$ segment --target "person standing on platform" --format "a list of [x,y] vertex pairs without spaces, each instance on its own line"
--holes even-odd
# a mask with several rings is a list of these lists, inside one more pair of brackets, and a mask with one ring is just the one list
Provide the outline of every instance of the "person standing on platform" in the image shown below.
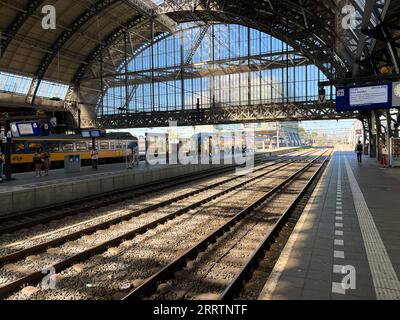
[[135,165],[139,165],[139,148],[137,143],[135,143],[132,150],[133,154],[133,164]]
[[92,167],[94,170],[98,170],[98,161],[99,157],[97,149],[94,147],[91,152],[91,155]]
[[4,166],[5,158],[1,150],[0,151],[0,183],[3,183],[3,170]]
[[362,162],[362,156],[364,149],[363,145],[360,140],[357,144],[355,150],[357,154],[357,159],[359,164],[363,163]]
[[128,147],[126,150],[126,163],[127,169],[132,169],[133,155],[133,151],[132,149]]
[[44,151],[41,155],[43,162],[45,174],[45,176],[49,176],[49,171],[51,160],[50,153],[48,151]]
[[42,160],[41,153],[39,149],[38,151],[36,151],[33,157],[33,163],[35,168],[36,176],[37,178],[42,176],[41,172],[43,163]]

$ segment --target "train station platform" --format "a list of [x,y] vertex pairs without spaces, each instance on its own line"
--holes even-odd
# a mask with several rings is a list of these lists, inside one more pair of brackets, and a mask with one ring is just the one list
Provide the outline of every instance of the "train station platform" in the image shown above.
[[18,174],[15,175],[16,180],[6,182],[0,186],[0,216],[19,212],[32,210],[79,200],[84,200],[112,192],[126,189],[175,178],[186,175],[208,170],[213,166],[211,165],[148,165],[142,161],[139,166],[135,166],[132,170],[127,170],[125,164],[112,164],[99,166],[99,170],[94,170],[90,167],[84,167],[79,173],[65,173],[63,169],[51,171],[48,177],[36,178],[34,172]]
[[381,169],[374,159],[365,158],[363,164],[358,165],[353,152],[337,151],[328,168],[321,179],[305,210],[288,241],[258,300],[335,300],[340,299],[361,300],[400,300],[400,213],[400,169]]
[[[32,210],[40,208],[89,198],[110,192],[175,178],[186,175],[209,170],[214,165],[148,165],[143,161],[132,170],[126,170],[126,163],[99,165],[98,170],[94,170],[90,167],[82,167],[80,172],[72,173],[65,173],[64,169],[51,170],[49,176],[36,177],[34,172],[21,173],[12,175],[15,180],[5,182],[4,184],[0,184],[0,215],[6,215],[18,212]],[[296,150],[299,148],[282,148],[258,153],[259,156],[272,157]]]

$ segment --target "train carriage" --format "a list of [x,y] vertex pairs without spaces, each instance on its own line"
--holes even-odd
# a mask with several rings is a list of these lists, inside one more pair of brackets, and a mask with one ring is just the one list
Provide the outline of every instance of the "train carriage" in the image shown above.
[[[14,172],[18,172],[29,171],[33,169],[33,156],[36,151],[41,150],[46,150],[50,152],[51,158],[51,168],[63,168],[65,156],[80,154],[83,166],[91,164],[91,158],[90,151],[92,147],[92,138],[83,138],[79,135],[53,135],[48,137],[13,138],[12,145],[13,145],[12,152],[11,161]],[[112,133],[100,138],[96,138],[96,147],[99,152],[99,160],[100,164],[121,162],[124,161],[127,147],[131,142],[139,140],[137,138],[128,133]]]

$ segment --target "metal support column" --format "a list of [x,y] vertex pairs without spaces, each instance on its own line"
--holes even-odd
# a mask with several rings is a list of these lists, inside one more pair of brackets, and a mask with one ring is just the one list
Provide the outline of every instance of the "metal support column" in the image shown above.
[[372,158],[376,158],[377,156],[377,137],[376,128],[375,113],[376,112],[372,111],[368,119],[369,134],[370,140],[370,157]]
[[251,52],[251,32],[249,26],[248,29],[248,33],[247,31],[248,37],[248,67],[249,71],[248,72],[248,105],[251,105],[252,98],[251,91],[251,83],[252,85],[251,76],[252,72],[251,71],[251,64],[250,60]]
[[154,69],[154,41],[155,29],[154,22],[152,19],[151,24],[151,71],[151,89],[150,87],[151,94],[151,98],[150,96],[151,102],[151,109],[153,113],[155,111],[155,107],[154,86],[155,82]]
[[211,78],[211,87],[210,85],[212,101],[211,103],[213,105],[210,107],[214,108],[215,106],[215,78],[214,74],[215,64],[215,32],[214,23],[211,28],[212,28],[211,45],[211,55],[213,70]]
[[103,50],[101,50],[100,57],[100,86],[101,100],[100,105],[101,103],[101,115],[104,115],[104,87],[103,70]]
[[147,166],[149,164],[147,156],[148,156],[149,143],[148,138],[148,134],[146,131],[145,136],[145,162]]
[[392,151],[391,148],[391,138],[393,137],[392,122],[391,114],[390,109],[387,109],[386,112],[386,144],[389,154],[390,155]]
[[5,128],[6,142],[4,146],[5,148],[5,156],[4,173],[6,180],[12,180],[12,165],[11,160],[12,150],[12,146],[11,129],[10,120],[6,119],[5,122]]
[[184,51],[184,37],[183,30],[181,30],[180,33],[180,40],[181,60],[181,70],[180,75],[181,75],[180,79],[181,83],[181,109],[184,110],[185,110],[185,87],[184,66],[185,62]]
[[125,32],[124,35],[124,56],[125,62],[124,60],[125,66],[125,108],[125,112],[128,113],[129,111],[129,95],[128,76],[128,63],[127,44],[127,32]]
[[364,154],[367,155],[369,154],[369,148],[370,150],[369,141],[370,141],[369,137],[366,137],[369,135],[368,124],[368,120],[364,119],[362,119],[363,133],[363,138]]
[[379,161],[381,160],[380,145],[380,143],[382,139],[382,128],[381,124],[380,115],[379,111],[378,111],[373,114],[375,114],[376,132],[376,149],[377,149],[376,153]]

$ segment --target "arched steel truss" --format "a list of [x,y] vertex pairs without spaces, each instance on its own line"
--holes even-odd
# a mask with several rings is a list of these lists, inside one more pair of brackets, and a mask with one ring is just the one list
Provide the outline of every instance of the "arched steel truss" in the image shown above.
[[36,73],[36,77],[32,83],[33,83],[30,90],[32,97],[31,104],[35,104],[34,103],[40,84],[53,60],[57,57],[57,55],[70,38],[75,34],[89,21],[108,8],[108,7],[117,2],[117,0],[100,0],[95,3],[90,9],[86,11],[80,16],[70,25],[68,29],[64,31],[52,46],[51,51],[42,60]]
[[[359,2],[354,0],[257,0],[248,1],[228,0],[167,0],[159,9],[148,14],[136,14],[124,25],[116,28],[102,40],[102,43],[89,54],[76,71],[67,102],[79,103],[76,93],[81,81],[87,73],[93,70],[105,56],[105,52],[117,44],[121,45],[127,31],[143,24],[148,24],[161,13],[165,13],[178,23],[193,21],[218,21],[224,23],[240,24],[264,31],[288,43],[320,68],[331,78],[338,77],[346,77],[360,74],[353,69],[363,68],[362,74],[377,74],[381,65],[393,66],[393,72],[398,72],[400,61],[399,55],[398,18],[400,11],[399,1],[389,0],[366,0],[364,8],[360,8]],[[73,21],[51,46],[51,50],[45,57],[37,70],[36,77],[28,96],[29,101],[33,103],[41,80],[46,78],[46,73],[53,60],[72,36],[79,32],[84,24],[91,21],[99,13],[107,10],[110,5],[122,0],[98,0],[90,6],[87,11]],[[1,53],[4,54],[13,38],[17,36],[18,32],[26,22],[46,1],[40,0],[31,0],[5,31],[1,45]],[[341,9],[345,4],[354,4],[359,13],[357,18],[363,21],[358,30],[351,32],[338,29]],[[162,36],[167,30],[160,28],[154,30],[154,36]],[[119,56],[117,66],[127,57]],[[332,62],[332,68],[326,69],[326,62]],[[134,0],[123,0],[135,6]],[[132,48],[132,54],[136,49]]]
[[[359,113],[344,113],[338,114],[331,103],[318,104],[314,103],[291,103],[287,102],[277,103],[268,103],[264,105],[244,102],[240,105],[222,103],[218,102],[214,108],[207,108],[202,104],[200,110],[193,110],[193,106],[178,107],[179,111],[157,111],[157,107],[150,112],[128,111],[112,115],[102,114],[98,119],[97,124],[106,127],[119,127],[128,128],[132,127],[167,126],[169,121],[178,121],[178,125],[193,125],[196,121],[200,124],[233,123],[261,121],[267,122],[276,119],[289,121],[300,120],[335,119],[352,118],[357,117]],[[182,72],[180,68],[184,67],[185,79],[194,79],[216,75],[223,75],[239,73],[246,73],[276,68],[280,66],[286,67],[289,62],[291,67],[313,65],[304,57],[300,58],[299,53],[291,49],[287,51],[270,53],[239,56],[235,58],[211,61],[210,63],[218,63],[218,68],[213,71],[202,68],[200,73],[196,73],[195,65],[190,64],[160,68],[126,72],[122,64],[119,73],[104,74],[102,81],[114,86],[124,86],[124,77],[129,74],[129,84],[135,86],[145,83],[151,84],[180,79]],[[86,126],[92,126],[97,123],[82,118]],[[196,29],[205,29],[195,25],[183,30]],[[254,59],[260,61],[258,65],[248,64]],[[88,77],[83,81],[100,80],[99,76],[92,79]],[[279,57],[278,62],[273,59],[278,56],[288,59],[287,63]],[[153,70],[157,75],[151,79],[148,75]],[[192,56],[190,52],[185,52],[184,60]],[[208,36],[214,40],[214,34],[210,29]],[[178,30],[178,39],[183,37],[182,30]],[[138,52],[142,51],[152,46],[144,45]],[[249,62],[238,62],[247,59]],[[287,99],[282,96],[281,101]],[[159,41],[166,37],[160,37]],[[229,66],[230,62],[234,64]],[[308,101],[307,97],[304,101]]]
[[84,123],[89,126],[95,124],[105,128],[137,128],[160,127],[169,127],[171,122],[175,123],[179,126],[189,126],[202,125],[254,123],[263,122],[288,121],[330,120],[353,119],[362,118],[358,112],[336,112],[333,104],[329,102],[320,104],[316,102],[308,104],[300,103],[280,103],[265,105],[238,106],[223,108],[214,108],[194,110],[169,111],[145,113],[113,115],[107,115],[100,117],[94,123],[88,122]]
[[7,49],[9,45],[20,29],[25,23],[38,9],[46,0],[31,0],[26,6],[22,12],[17,15],[17,16],[10,25],[7,29],[5,33],[5,39],[2,43],[0,53],[1,53],[0,58]]

